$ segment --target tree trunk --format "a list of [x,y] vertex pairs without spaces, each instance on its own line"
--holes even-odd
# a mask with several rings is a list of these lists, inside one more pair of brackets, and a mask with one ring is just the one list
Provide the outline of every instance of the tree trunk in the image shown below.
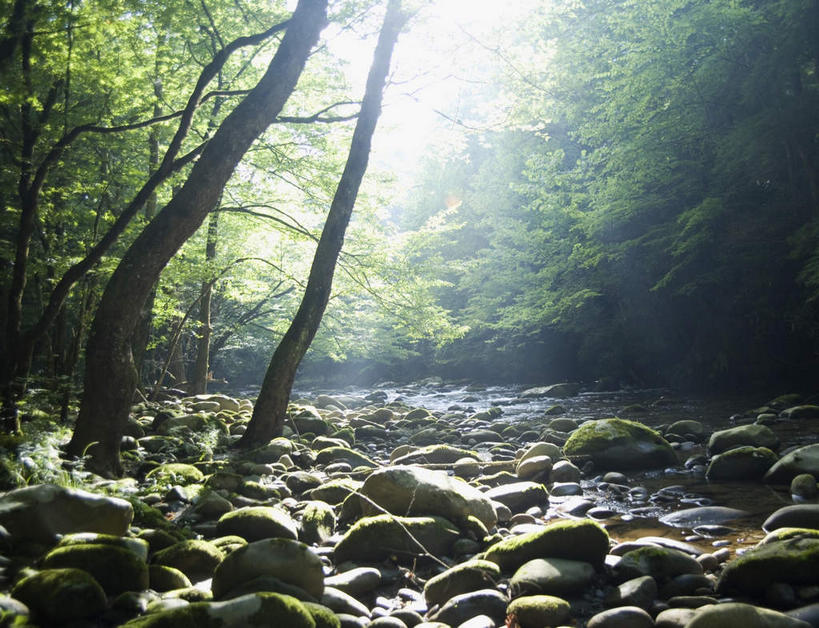
[[119,446],[136,385],[136,377],[131,348],[131,342],[140,311],[154,283],[170,259],[201,224],[218,199],[240,159],[278,114],[293,90],[326,21],[327,0],[300,0],[288,24],[286,33],[262,79],[225,119],[207,145],[178,194],[159,212],[128,249],[110,279],[100,302],[87,346],[83,397],[75,430],[67,448],[70,455],[90,454],[89,469],[105,475],[120,474]]
[[[213,282],[208,280],[202,283],[199,316],[199,324],[197,344],[197,351],[194,365],[190,389],[190,394],[203,394],[207,392],[207,383],[209,368],[209,356],[212,332],[211,323],[211,306],[213,286]],[[212,212],[209,219],[206,247],[206,264],[209,268],[215,259],[218,234],[218,212]]]
[[390,0],[368,77],[365,93],[353,136],[347,161],[335,194],[316,250],[304,296],[294,319],[275,351],[265,376],[248,428],[238,443],[238,447],[251,447],[263,444],[282,431],[291,390],[297,369],[318,329],[330,296],[335,268],[360,185],[367,167],[372,138],[381,109],[382,98],[394,45],[407,17],[401,10],[400,0]]

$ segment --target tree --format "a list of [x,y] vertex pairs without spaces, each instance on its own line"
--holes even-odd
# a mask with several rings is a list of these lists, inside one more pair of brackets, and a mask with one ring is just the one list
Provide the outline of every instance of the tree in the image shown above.
[[120,473],[119,447],[137,381],[131,349],[131,340],[138,321],[140,309],[164,267],[179,248],[200,226],[217,201],[240,159],[278,114],[294,89],[312,48],[326,22],[327,0],[300,0],[287,25],[286,32],[263,77],[249,93],[227,116],[211,138],[179,191],[145,228],[126,252],[108,283],[98,308],[87,347],[83,398],[77,423],[67,451],[72,455],[90,454],[90,468],[102,474],[115,475]]
[[239,447],[250,447],[265,443],[282,430],[295,374],[318,329],[330,297],[335,269],[360,186],[367,167],[373,134],[380,114],[383,95],[393,50],[399,34],[408,17],[401,9],[400,0],[389,0],[383,25],[380,32],[354,132],[346,165],[340,179],[316,250],[307,285],[299,308],[292,322],[273,355],[262,385],[250,423],[238,444]]

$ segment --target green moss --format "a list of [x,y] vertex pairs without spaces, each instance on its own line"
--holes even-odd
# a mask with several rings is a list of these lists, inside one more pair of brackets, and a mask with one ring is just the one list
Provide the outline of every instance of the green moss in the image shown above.
[[160,465],[152,470],[146,475],[146,479],[152,479],[157,482],[170,482],[176,484],[192,484],[204,481],[204,475],[199,469],[192,465],[181,463],[168,463]]
[[507,606],[507,614],[515,618],[518,624],[524,628],[531,628],[545,626],[555,626],[563,623],[570,617],[571,609],[569,602],[558,597],[546,595],[534,595],[516,598]]
[[426,583],[424,589],[424,596],[429,605],[442,604],[454,596],[472,591],[494,587],[501,574],[498,565],[490,561],[477,559],[473,559],[455,566],[429,579]]
[[317,463],[322,464],[328,464],[336,462],[348,462],[352,467],[360,466],[364,466],[372,468],[379,466],[377,463],[367,456],[351,449],[343,447],[329,447],[318,452],[316,459]]
[[589,456],[597,463],[607,468],[620,469],[643,468],[675,463],[676,457],[670,444],[656,431],[638,422],[614,418],[586,422],[574,431],[564,445],[564,453],[568,456]]
[[427,463],[432,464],[446,464],[453,463],[462,458],[472,458],[477,460],[478,456],[476,451],[459,448],[444,444],[437,444],[415,449],[402,456],[397,457],[391,461],[395,464]]
[[106,596],[100,584],[84,570],[73,568],[46,569],[24,578],[16,584],[12,592],[13,597],[27,605],[38,622],[53,624],[87,618],[102,612],[106,606]]
[[161,511],[146,504],[140,499],[136,497],[126,497],[125,499],[131,503],[134,512],[133,525],[143,528],[151,528],[161,530],[170,535],[179,541],[185,540],[192,533],[182,530],[167,520]]
[[596,566],[601,566],[609,549],[609,535],[598,523],[587,520],[566,520],[554,523],[540,530],[517,536],[507,538],[493,545],[486,551],[485,559],[497,564],[505,571],[514,571],[526,562],[535,558],[563,558],[588,562]]
[[819,538],[800,537],[795,536],[784,540],[764,544],[736,558],[725,566],[717,584],[717,592],[728,595],[739,594],[762,595],[768,586],[774,582],[790,584],[796,586],[816,584],[816,575],[819,571]]
[[308,602],[302,602],[302,604],[310,614],[316,625],[316,628],[341,628],[341,624],[340,620],[332,610],[320,604]]
[[218,564],[224,559],[224,553],[210,542],[199,540],[188,540],[176,544],[158,552],[153,556],[152,563],[173,567],[181,571],[194,582],[210,577]]
[[115,595],[122,592],[143,590],[149,587],[147,564],[131,551],[115,546],[96,544],[95,543],[56,548],[47,554],[43,562],[44,567],[53,569],[68,568],[82,569],[92,575],[101,585],[108,595]]

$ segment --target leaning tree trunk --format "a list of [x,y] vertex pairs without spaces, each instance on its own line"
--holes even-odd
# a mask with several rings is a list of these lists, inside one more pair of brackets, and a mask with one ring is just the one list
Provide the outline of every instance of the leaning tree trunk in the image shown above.
[[407,16],[401,12],[400,0],[389,0],[385,20],[380,33],[346,164],[333,199],[315,254],[305,292],[299,308],[290,326],[275,351],[265,376],[253,414],[246,431],[238,443],[238,447],[251,447],[263,444],[282,431],[288,403],[296,371],[318,329],[330,296],[335,267],[361,182],[367,167],[372,138],[381,109],[382,98],[394,45]]
[[131,340],[144,302],[164,267],[187,239],[196,231],[215,204],[241,158],[279,113],[293,90],[326,21],[327,0],[299,0],[281,43],[261,80],[224,120],[208,143],[181,189],[145,228],[126,252],[110,279],[100,302],[87,346],[83,399],[73,436],[67,447],[69,455],[89,454],[89,468],[106,476],[121,474],[119,454],[120,442],[128,416],[137,381],[131,348]]

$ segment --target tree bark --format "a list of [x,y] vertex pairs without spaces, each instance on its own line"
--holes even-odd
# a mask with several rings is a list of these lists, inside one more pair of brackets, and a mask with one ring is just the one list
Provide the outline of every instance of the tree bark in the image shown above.
[[141,308],[154,283],[170,259],[201,224],[218,199],[240,159],[278,114],[293,90],[326,21],[327,0],[300,0],[290,20],[285,34],[262,79],[225,119],[208,143],[181,189],[147,226],[128,249],[108,282],[98,308],[87,346],[83,397],[75,430],[67,448],[70,455],[89,454],[88,466],[92,471],[108,476],[121,474],[119,454],[120,442],[136,386],[136,376],[131,349],[131,341]]
[[[203,394],[207,392],[207,384],[209,368],[209,356],[212,332],[211,323],[211,306],[213,287],[213,281],[203,281],[201,289],[201,295],[199,313],[199,323],[197,343],[197,350],[190,389],[190,394]],[[212,212],[209,218],[205,257],[207,267],[211,266],[216,257],[216,250],[218,235],[218,212]]]
[[380,114],[383,92],[395,43],[407,17],[401,10],[400,0],[390,0],[375,52],[346,164],[335,193],[314,257],[307,285],[299,308],[291,324],[275,351],[265,376],[248,428],[238,443],[239,447],[247,448],[263,444],[282,431],[295,374],[318,329],[330,296],[335,268],[360,185],[367,167],[373,134]]

